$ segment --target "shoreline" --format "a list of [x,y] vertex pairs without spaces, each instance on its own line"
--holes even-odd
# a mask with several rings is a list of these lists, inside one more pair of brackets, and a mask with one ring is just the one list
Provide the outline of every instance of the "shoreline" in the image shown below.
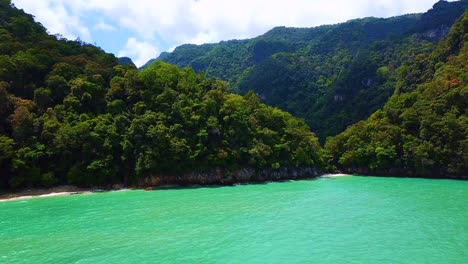
[[61,196],[83,194],[88,194],[96,192],[97,188],[79,188],[75,186],[57,186],[59,187],[47,188],[43,188],[23,190],[18,192],[11,193],[0,193],[0,202],[12,201],[27,200],[36,198],[40,198]]
[[[371,176],[360,174],[333,173],[331,174],[326,174],[316,177],[286,180],[258,182],[249,182],[233,184],[191,184],[187,185],[183,184],[179,185],[169,184],[165,184],[154,186],[142,187],[115,185],[111,188],[106,188],[104,189],[96,187],[90,188],[81,188],[74,186],[68,185],[49,188],[41,188],[24,190],[16,192],[10,192],[0,193],[0,203],[11,201],[19,201],[42,198],[73,195],[88,194],[118,191],[133,190],[152,191],[185,188],[199,188],[215,186],[221,187],[226,186],[237,186],[242,185],[271,183],[275,182],[294,181],[325,178],[328,179],[334,179],[338,178],[359,176],[366,177]],[[447,178],[436,178],[414,177],[385,176],[381,175],[373,175],[370,177],[409,178],[440,179],[445,180],[466,180],[466,178],[459,179]]]
[[[134,190],[144,190],[148,191],[170,189],[179,188],[183,185],[162,185],[148,188],[143,188],[123,187],[109,189],[91,188],[81,188],[74,186],[60,186],[47,189],[48,188],[43,188],[23,190],[15,193],[0,193],[0,202],[17,201],[28,200],[32,199],[41,198],[63,196],[73,195],[88,194],[104,192],[111,191]],[[348,174],[325,174],[316,178],[327,178],[348,177],[354,175]],[[203,187],[203,185],[194,185],[192,186]]]
[[91,191],[86,191],[82,192],[55,192],[38,195],[24,195],[26,196],[20,195],[16,197],[6,198],[0,198],[0,203],[2,202],[13,201],[17,201],[28,200],[38,198],[52,197],[61,196],[71,195],[84,194],[89,194],[94,193]]
[[322,178],[334,178],[343,177],[347,177],[356,176],[352,174],[337,173],[335,174],[325,174],[319,177]]

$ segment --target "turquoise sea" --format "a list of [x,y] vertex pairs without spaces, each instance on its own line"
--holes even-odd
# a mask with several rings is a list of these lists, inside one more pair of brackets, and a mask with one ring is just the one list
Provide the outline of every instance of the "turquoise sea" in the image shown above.
[[19,201],[0,202],[0,263],[468,263],[468,181],[364,177],[353,176],[289,182],[222,187],[144,191],[125,191],[42,198]]

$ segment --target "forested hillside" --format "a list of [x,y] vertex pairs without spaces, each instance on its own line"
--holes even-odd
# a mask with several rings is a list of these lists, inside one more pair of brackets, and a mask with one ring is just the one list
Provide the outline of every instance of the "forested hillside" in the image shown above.
[[396,81],[398,89],[382,109],[373,114],[369,119],[360,122],[350,127],[344,132],[327,142],[326,148],[333,156],[332,162],[341,168],[349,172],[359,172],[369,174],[425,176],[429,177],[468,177],[468,171],[468,10],[464,14],[451,30],[447,38],[438,45],[433,53],[423,53],[410,60],[398,69],[399,75]]
[[455,21],[468,6],[468,0],[453,2],[439,1],[428,13],[407,15],[385,19],[375,18],[357,19],[341,24],[308,28],[292,28],[278,27],[255,39],[224,41],[218,44],[184,45],[177,48],[171,53],[163,53],[158,59],[183,67],[190,66],[196,71],[203,71],[209,77],[214,77],[229,81],[231,90],[243,94],[252,89],[265,103],[278,107],[304,119],[319,136],[323,140],[328,136],[336,135],[349,125],[366,118],[382,106],[394,92],[398,74],[397,69],[406,61],[423,53],[431,52]]
[[114,183],[131,184],[145,177],[156,175],[177,175],[190,171],[208,171],[216,168],[235,169],[247,167],[257,169],[309,166],[319,168],[323,166],[322,152],[318,140],[303,121],[275,108],[265,106],[252,92],[242,96],[227,93],[227,83],[197,75],[192,69],[180,69],[173,65],[157,62],[140,72],[126,59],[119,59],[92,45],[48,35],[45,28],[34,21],[33,17],[14,7],[9,0],[0,0],[0,188],[13,188],[67,184],[86,186],[106,185]]

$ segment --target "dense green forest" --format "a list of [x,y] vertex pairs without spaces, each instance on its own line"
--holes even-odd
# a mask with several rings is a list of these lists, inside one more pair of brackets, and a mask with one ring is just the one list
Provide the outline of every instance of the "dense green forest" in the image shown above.
[[[451,2],[440,1],[426,13],[385,19],[369,18],[350,21],[343,24],[306,29],[276,28],[258,38],[202,45],[185,45],[138,70],[129,58],[118,58],[93,45],[47,34],[46,29],[31,16],[18,9],[8,0],[0,0],[0,189],[15,189],[25,187],[46,187],[61,184],[84,186],[107,186],[114,183],[133,184],[154,175],[185,175],[189,172],[207,172],[221,168],[228,171],[251,168],[256,170],[309,167],[320,169],[342,169],[348,172],[401,175],[452,177],[465,177],[468,170],[468,99],[467,38],[468,20],[467,1]],[[329,137],[324,151],[307,123],[320,132],[321,139],[345,131],[335,137]],[[306,119],[297,119],[280,107]],[[262,101],[277,107],[266,106]]]
[[468,0],[453,2],[440,1],[430,10],[423,14],[413,14],[385,19],[377,18],[356,19],[345,23],[311,28],[293,28],[277,27],[263,35],[252,39],[225,41],[217,44],[191,45],[184,45],[177,48],[171,53],[163,53],[158,59],[183,67],[190,66],[197,72],[202,71],[209,77],[215,77],[228,81],[232,91],[242,94],[252,90],[266,103],[280,108],[305,119],[314,132],[324,141],[327,136],[332,136],[341,132],[348,126],[368,117],[383,105],[393,93],[399,74],[397,70],[404,62],[421,54],[431,52],[448,31],[451,26],[468,6]]
[[359,172],[369,174],[400,175],[406,175],[434,177],[467,177],[468,169],[468,13],[466,10],[459,21],[454,25],[446,39],[440,43],[432,53],[423,53],[406,62],[397,70],[399,74],[396,83],[397,90],[382,109],[373,114],[369,119],[355,124],[339,135],[327,141],[326,148],[333,157],[331,162],[349,172]]
[[14,7],[9,0],[0,0],[0,188],[14,188],[68,184],[83,186],[105,185],[115,183],[131,184],[148,176],[163,174],[181,174],[187,171],[204,171],[216,168],[233,169],[248,167],[257,169],[308,166],[318,168],[323,167],[322,151],[317,139],[303,120],[297,119],[284,111],[264,105],[252,92],[243,96],[227,93],[227,83],[196,74],[191,68],[181,69],[159,61],[139,72],[127,58],[118,59],[95,46],[78,41],[72,41],[47,34],[45,28],[34,21],[33,17]]

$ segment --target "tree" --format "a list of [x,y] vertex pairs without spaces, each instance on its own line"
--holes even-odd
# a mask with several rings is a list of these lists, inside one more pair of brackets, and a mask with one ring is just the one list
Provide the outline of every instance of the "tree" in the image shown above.
[[43,88],[39,88],[34,91],[34,101],[37,107],[39,108],[40,112],[44,112],[49,105],[50,107],[50,105],[52,101],[51,95],[51,91],[49,89]]

